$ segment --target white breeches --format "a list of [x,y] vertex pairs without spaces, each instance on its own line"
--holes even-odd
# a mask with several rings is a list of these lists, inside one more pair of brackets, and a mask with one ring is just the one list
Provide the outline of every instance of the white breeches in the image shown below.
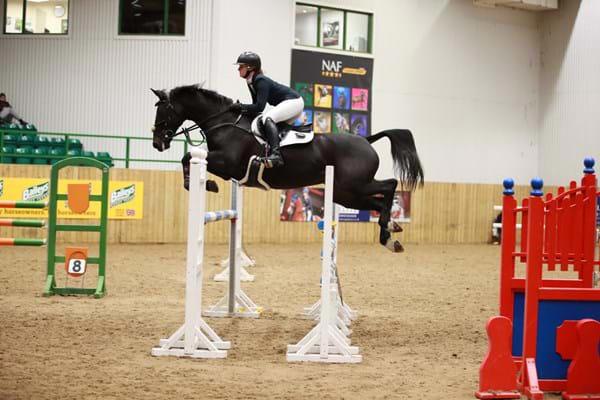
[[300,98],[286,100],[282,102],[276,106],[270,109],[262,114],[263,123],[267,118],[271,118],[275,123],[277,123],[285,121],[290,123],[301,115],[304,108],[304,102],[301,96]]
[[0,112],[0,120],[8,120],[10,124],[11,123],[15,120],[19,120],[20,116],[17,115],[12,108],[13,107],[4,107]]

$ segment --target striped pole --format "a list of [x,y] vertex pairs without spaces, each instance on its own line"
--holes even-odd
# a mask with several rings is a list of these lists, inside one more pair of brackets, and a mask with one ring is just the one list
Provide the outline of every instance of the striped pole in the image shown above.
[[39,220],[17,219],[0,219],[0,226],[24,227],[40,228],[45,226],[45,220]]
[[15,238],[0,238],[0,246],[42,246],[46,245],[46,239],[35,239]]
[[0,208],[15,208],[36,209],[42,209],[47,207],[48,203],[43,201],[21,201],[5,200],[0,202]]
[[221,210],[223,211],[206,212],[204,216],[204,223],[219,221],[224,220],[231,220],[237,218],[237,212],[234,210]]

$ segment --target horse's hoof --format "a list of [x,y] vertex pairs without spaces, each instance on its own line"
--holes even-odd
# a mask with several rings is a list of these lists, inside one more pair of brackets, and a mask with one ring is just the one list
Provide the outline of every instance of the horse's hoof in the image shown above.
[[398,240],[393,241],[392,239],[389,239],[387,243],[386,244],[386,248],[395,253],[400,253],[404,251],[404,248]]
[[387,230],[392,233],[404,232],[403,231],[403,229],[399,223],[395,221],[390,221],[388,224],[388,228]]
[[189,192],[189,177],[185,177],[187,178],[184,178],[184,183],[183,185],[186,191],[187,189]]
[[217,193],[219,192],[219,188],[216,182],[212,180],[207,180],[206,183],[206,191],[211,192]]

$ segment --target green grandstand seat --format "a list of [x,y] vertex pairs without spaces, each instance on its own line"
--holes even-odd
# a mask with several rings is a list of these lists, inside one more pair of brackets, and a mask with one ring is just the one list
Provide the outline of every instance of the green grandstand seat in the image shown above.
[[26,146],[33,146],[35,138],[36,137],[29,134],[23,134],[18,137],[17,141],[19,146],[21,147]]
[[100,161],[104,163],[110,167],[114,167],[114,163],[111,155],[107,152],[98,152],[96,158]]
[[95,156],[94,152],[90,151],[82,151],[81,154],[83,157],[95,158]]
[[37,135],[34,139],[34,146],[38,148],[46,148],[48,151],[51,145],[49,139],[45,136],[41,135]]
[[[5,144],[2,148],[2,153],[6,154],[7,153],[15,153],[15,146],[11,144]],[[13,163],[14,161],[14,157],[10,156],[3,156],[2,158],[2,162],[5,163]]]
[[5,145],[8,144],[10,144],[15,145],[17,142],[17,137],[14,135],[7,133],[5,133],[4,136],[4,141],[3,141]]
[[36,129],[35,125],[31,124],[26,124],[23,128],[23,129],[31,131],[37,131],[37,127]]
[[80,140],[72,138],[73,139],[68,139],[68,146],[69,150],[74,149],[82,150],[83,148],[83,146]]
[[15,161],[16,164],[31,164],[32,158],[27,156],[32,155],[32,148],[29,146],[22,146],[24,147],[19,147],[15,150],[18,155]]
[[61,137],[53,137],[51,138],[50,139],[50,143],[53,149],[54,148],[60,147],[64,149],[65,147],[65,139]]
[[66,153],[64,148],[52,148],[49,153],[49,155],[54,156],[58,156],[56,157],[51,157],[49,160],[51,164],[54,164],[64,158],[65,154]]
[[48,150],[45,148],[37,148],[33,150],[33,154],[36,155],[40,156],[44,156],[45,157],[33,157],[32,159],[32,163],[38,165],[43,165],[48,164],[48,159],[46,156],[48,154]]
[[81,150],[77,149],[69,149],[67,153],[68,156],[73,157],[77,157],[81,156]]

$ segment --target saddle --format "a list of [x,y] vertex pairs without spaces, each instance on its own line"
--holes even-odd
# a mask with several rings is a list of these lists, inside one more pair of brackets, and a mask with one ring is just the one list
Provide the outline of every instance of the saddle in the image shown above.
[[[280,142],[280,147],[291,146],[289,145],[309,143],[314,137],[314,133],[312,127],[312,123],[299,126],[291,125],[285,122],[281,122],[277,124],[281,141]],[[256,139],[261,145],[265,145],[267,142],[262,132],[262,122],[261,115],[259,115],[251,122],[251,131]]]
[[[314,138],[314,133],[312,129],[312,124],[307,124],[300,126],[294,126],[283,122],[277,124],[280,138],[280,147],[290,146],[292,145],[308,143]],[[259,157],[254,155],[249,160],[245,176],[238,182],[242,186],[256,187],[266,190],[270,189],[268,183],[263,179],[263,175],[265,167],[263,163],[259,162]],[[260,114],[251,122],[251,131],[255,138],[262,146],[266,146],[267,142],[262,132],[262,120]]]

